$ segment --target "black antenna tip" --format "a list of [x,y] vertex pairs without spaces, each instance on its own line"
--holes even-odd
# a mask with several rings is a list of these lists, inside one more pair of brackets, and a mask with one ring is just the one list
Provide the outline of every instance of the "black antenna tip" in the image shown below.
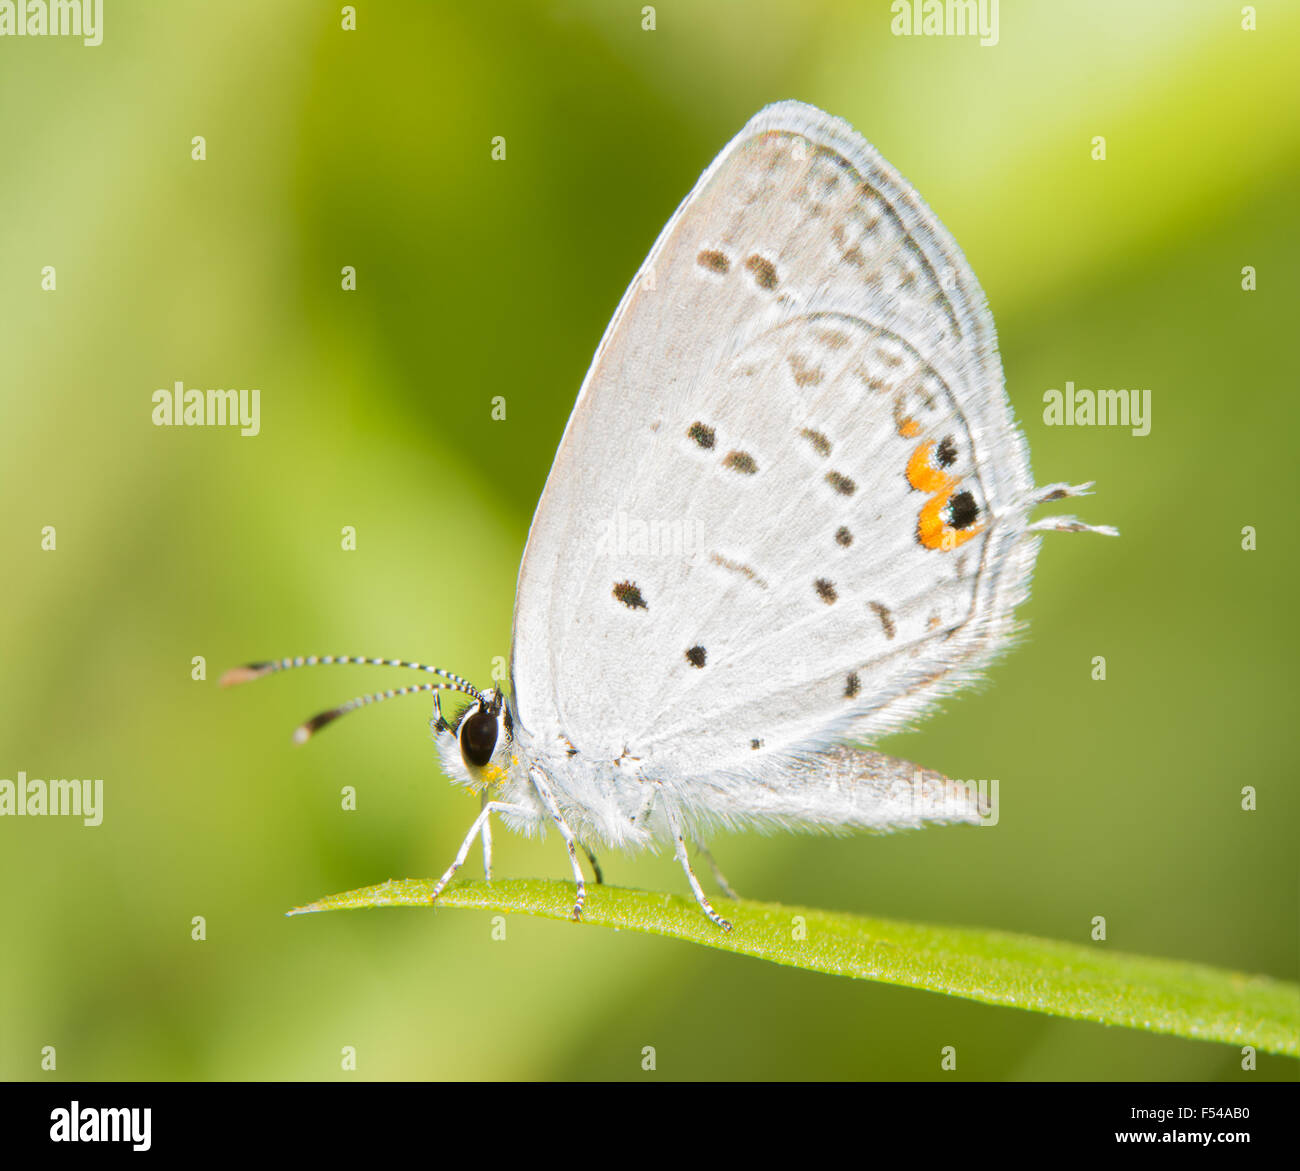
[[306,743],[315,733],[344,714],[345,709],[337,708],[316,715],[298,726],[293,733],[293,739],[296,744]]
[[267,662],[258,662],[237,667],[227,670],[220,679],[219,684],[223,688],[245,683],[264,676],[272,671],[274,664]]

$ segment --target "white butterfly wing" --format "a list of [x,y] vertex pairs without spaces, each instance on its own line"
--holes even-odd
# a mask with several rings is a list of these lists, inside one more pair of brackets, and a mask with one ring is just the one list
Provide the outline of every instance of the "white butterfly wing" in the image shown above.
[[992,322],[977,281],[951,237],[910,187],[849,125],[807,105],[788,102],[764,109],[720,154],[667,225],[609,325],[575,405],[532,524],[517,588],[512,674],[518,718],[540,751],[601,761],[635,757],[643,771],[679,777],[760,772],[763,759],[801,757],[844,738],[877,735],[915,717],[939,695],[971,679],[1005,640],[1031,571],[1037,541],[1023,536],[1031,481],[1026,448],[1006,401]]

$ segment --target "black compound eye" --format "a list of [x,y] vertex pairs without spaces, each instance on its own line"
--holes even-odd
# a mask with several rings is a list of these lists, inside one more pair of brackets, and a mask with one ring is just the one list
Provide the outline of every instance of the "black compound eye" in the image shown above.
[[468,764],[480,768],[486,765],[491,758],[496,745],[498,727],[496,718],[483,710],[479,710],[465,719],[460,730],[460,744],[463,757]]

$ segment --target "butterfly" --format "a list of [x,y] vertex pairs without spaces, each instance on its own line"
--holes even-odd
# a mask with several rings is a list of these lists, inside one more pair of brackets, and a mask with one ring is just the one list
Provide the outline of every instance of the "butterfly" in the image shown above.
[[[419,669],[441,680],[358,697],[301,725],[299,741],[354,708],[410,692],[434,692],[434,735],[445,774],[481,794],[481,810],[431,897],[437,898],[481,837],[486,875],[491,878],[490,817],[527,835],[554,826],[565,843],[575,880],[574,919],[587,897],[580,851],[602,881],[594,850],[671,847],[703,912],[722,929],[731,928],[702,889],[687,848],[693,842],[725,894],[735,897],[704,845],[718,829],[877,830],[980,819],[978,798],[937,773],[861,746],[914,722],[943,697],[975,680],[1017,633],[1014,611],[1027,595],[1041,530],[1115,532],[1068,516],[1032,521],[1037,504],[1086,493],[1092,484],[1037,486],[1006,393],[992,318],[980,285],[957,245],[915,191],[847,122],[790,100],[762,109],[719,154],[668,222],[612,318],[579,393],[531,525],[516,588],[510,688],[482,688],[438,666],[359,656],[314,656],[251,664],[226,673],[227,685],[304,665],[356,663]],[[468,703],[447,719],[441,692],[463,692]]]

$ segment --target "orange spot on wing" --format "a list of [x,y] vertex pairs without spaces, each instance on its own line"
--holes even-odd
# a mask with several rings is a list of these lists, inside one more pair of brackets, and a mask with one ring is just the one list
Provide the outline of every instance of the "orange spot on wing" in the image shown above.
[[904,418],[898,425],[899,434],[905,438],[913,438],[920,434],[921,430],[920,424],[913,419],[909,418]]
[[950,500],[955,482],[941,493],[931,498],[921,509],[918,522],[918,538],[926,548],[933,549],[951,550],[963,544],[984,530],[985,525],[981,523],[964,530],[953,529],[943,518],[941,513]]
[[[954,477],[937,465],[933,457],[936,446],[934,440],[925,440],[916,447],[907,464],[906,477],[911,487],[931,496],[922,507],[918,516],[917,536],[923,546],[930,549],[948,551],[955,549],[983,531],[986,526],[982,523],[963,530],[954,529],[942,515],[961,481],[961,477]],[[919,430],[913,420],[907,419],[899,429],[902,434],[908,425]]]
[[932,458],[935,442],[928,440],[918,446],[908,462],[906,473],[909,484],[915,489],[929,493],[946,493],[956,486],[958,481],[936,466]]

